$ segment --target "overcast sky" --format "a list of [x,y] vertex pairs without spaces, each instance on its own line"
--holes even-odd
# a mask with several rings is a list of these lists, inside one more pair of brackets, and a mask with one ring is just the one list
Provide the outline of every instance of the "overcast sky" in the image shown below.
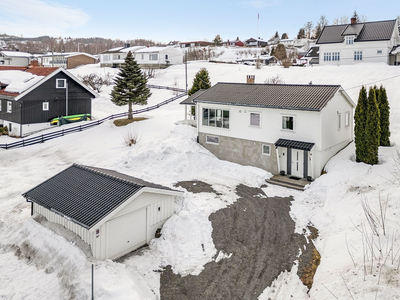
[[225,40],[238,38],[243,39],[259,36],[267,41],[277,30],[281,36],[285,31],[291,39],[296,36],[299,30],[306,22],[311,21],[316,24],[321,15],[325,15],[330,23],[335,19],[345,15],[351,17],[355,9],[359,15],[364,15],[371,21],[395,19],[400,13],[400,5],[398,0],[373,1],[369,0],[303,1],[277,0],[256,0],[252,1],[240,0],[204,0],[200,1],[180,0],[154,0],[146,1],[122,0],[0,0],[0,33],[29,37],[47,35],[55,37],[99,37],[126,40],[140,38],[163,42],[168,42],[172,40],[186,41],[195,40],[211,40],[218,34]]

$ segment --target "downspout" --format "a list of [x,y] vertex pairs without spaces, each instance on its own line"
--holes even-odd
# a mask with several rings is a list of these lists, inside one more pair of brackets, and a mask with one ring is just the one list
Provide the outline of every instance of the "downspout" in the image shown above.
[[23,136],[22,129],[22,121],[23,123],[22,116],[22,102],[20,102],[20,119],[21,117],[20,122],[20,138],[24,137]]
[[29,200],[28,199],[26,196],[25,200],[26,198],[26,202],[31,203],[31,217],[33,214],[33,202]]
[[280,147],[276,147],[277,162],[278,164],[278,174],[280,174],[281,169],[280,166],[280,161],[279,152],[278,148]]

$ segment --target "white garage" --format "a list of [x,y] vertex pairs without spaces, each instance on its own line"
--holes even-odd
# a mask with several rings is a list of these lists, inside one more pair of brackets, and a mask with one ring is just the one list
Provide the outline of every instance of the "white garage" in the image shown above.
[[182,192],[110,170],[75,164],[23,194],[27,201],[32,203],[31,213],[42,215],[52,222],[60,224],[80,236],[91,248],[93,256],[99,259],[115,259],[148,243],[155,235],[156,231],[174,212],[174,204],[177,197],[181,196]]

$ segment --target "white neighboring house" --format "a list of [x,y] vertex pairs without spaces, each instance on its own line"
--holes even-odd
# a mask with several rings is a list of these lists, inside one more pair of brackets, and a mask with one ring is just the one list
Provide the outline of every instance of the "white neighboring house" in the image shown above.
[[27,201],[31,203],[31,214],[43,215],[48,221],[59,224],[75,233],[90,246],[93,257],[100,259],[115,259],[146,244],[155,237],[156,232],[174,212],[175,199],[184,193],[179,191],[155,184],[111,170],[74,164],[66,169],[23,194]]
[[134,46],[130,47],[129,43],[124,47],[119,47],[110,49],[103,52],[99,55],[100,57],[100,67],[111,67],[115,68],[120,67],[125,61],[126,57],[129,51],[133,54],[138,50],[139,50],[147,47],[143,46]]
[[170,65],[183,64],[183,55],[182,51],[176,48],[172,47],[150,47],[148,48],[144,48],[134,52],[135,59],[139,65],[167,66]]
[[284,173],[296,177],[310,180],[319,177],[327,161],[334,155],[349,144],[353,139],[353,112],[355,105],[340,85],[311,85],[265,84],[219,83],[207,90],[197,93],[186,99],[184,104],[196,103],[196,115],[199,143],[219,158],[244,165],[250,165],[264,169],[274,174]]
[[0,66],[9,66],[26,67],[30,65],[31,59],[35,57],[30,53],[17,51],[16,51],[0,51]]
[[319,65],[333,65],[350,64],[366,62],[382,62],[391,65],[396,65],[400,64],[400,54],[391,52],[400,44],[400,38],[397,20],[379,21],[375,22],[357,23],[353,17],[350,24],[325,26],[322,31],[320,36],[315,44],[320,47],[319,56]]

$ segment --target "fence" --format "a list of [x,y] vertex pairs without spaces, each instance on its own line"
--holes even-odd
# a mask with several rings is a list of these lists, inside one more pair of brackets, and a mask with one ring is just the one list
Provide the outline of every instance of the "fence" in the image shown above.
[[[20,141],[15,142],[6,144],[0,144],[0,148],[9,149],[27,146],[45,142],[52,139],[61,137],[65,135],[85,130],[101,124],[108,120],[127,116],[129,112],[123,112],[125,113],[114,114],[105,118],[82,125],[60,130],[55,132],[40,135],[35,137],[24,139]],[[178,95],[155,105],[138,110],[132,111],[132,114],[137,114],[150,111],[160,107],[178,99],[186,95],[185,90],[181,89],[173,88],[169,87],[148,85],[149,88],[167,89],[176,91],[184,93],[178,94]]]

